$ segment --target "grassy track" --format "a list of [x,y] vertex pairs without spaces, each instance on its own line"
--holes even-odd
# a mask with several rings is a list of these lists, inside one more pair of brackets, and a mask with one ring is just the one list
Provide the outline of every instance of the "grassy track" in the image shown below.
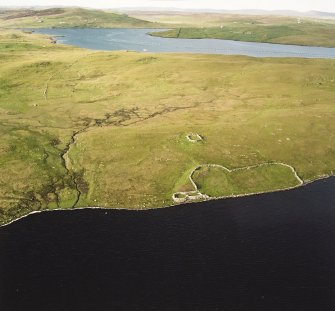
[[[237,56],[177,54],[153,54],[129,52],[97,52],[66,46],[52,44],[47,37],[14,31],[0,31],[0,224],[35,210],[93,206],[141,209],[173,205],[171,197],[174,192],[194,190],[187,177],[195,167],[204,163],[215,163],[232,169],[272,161],[285,163],[293,166],[304,181],[312,180],[320,176],[333,174],[335,167],[335,61],[323,59],[265,59]],[[215,171],[196,177],[203,181],[201,187],[214,192],[227,186],[222,171]],[[282,188],[285,172],[269,169],[265,175],[261,172],[252,172],[273,189]],[[251,176],[241,171],[232,184],[234,194],[243,193],[249,188],[241,181]],[[194,144],[185,137],[190,133],[197,133],[204,139]]]

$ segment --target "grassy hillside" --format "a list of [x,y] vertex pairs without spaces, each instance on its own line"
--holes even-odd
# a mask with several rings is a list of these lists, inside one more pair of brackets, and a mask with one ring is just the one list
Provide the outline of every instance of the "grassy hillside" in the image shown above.
[[[173,205],[172,196],[175,192],[194,190],[188,176],[198,165],[210,163],[224,166],[231,170],[263,163],[282,162],[294,167],[298,174],[305,182],[335,172],[335,60],[289,59],[267,59],[233,56],[178,54],[155,54],[128,52],[96,52],[51,43],[49,37],[15,31],[0,31],[0,223],[4,223],[35,210],[89,206],[141,209]],[[194,177],[202,191],[209,195],[225,194],[229,188],[236,194],[259,189],[263,191],[289,187],[296,184],[292,171],[274,166],[266,170],[242,171],[227,177],[222,170],[204,170]],[[194,143],[185,138],[190,133],[198,133],[204,139]],[[254,184],[246,183],[239,178],[252,180]]]
[[100,28],[148,28],[159,27],[160,24],[146,21],[131,17],[125,14],[116,14],[111,12],[99,10],[91,10],[79,8],[53,8],[55,9],[35,10],[21,10],[0,12],[0,27],[9,28],[48,28],[52,27],[61,28],[81,27]]
[[97,28],[172,28],[171,30],[155,33],[151,35],[170,38],[213,38],[243,41],[277,43],[320,46],[335,47],[335,20],[320,20],[308,18],[283,17],[279,16],[262,16],[206,13],[178,13],[168,12],[164,13],[156,12],[152,13],[148,12],[134,13],[130,16],[101,10],[91,10],[79,8],[52,8],[43,10],[31,10],[27,9],[0,11],[0,28],[70,28],[74,27]]
[[261,42],[290,44],[335,47],[335,20],[320,20],[308,18],[300,18],[276,16],[264,16],[216,14],[207,13],[192,14],[188,13],[176,15],[171,14],[146,14],[139,14],[135,16],[156,22],[160,22],[170,24],[173,28],[179,24],[179,28],[152,34],[156,36],[172,38],[210,38],[234,40],[240,41]]
[[[265,15],[234,14],[223,13],[197,12],[199,13],[190,12],[160,11],[145,12],[137,11],[131,11],[127,13],[133,17],[153,22],[182,26],[187,27],[219,27],[222,25],[228,25],[237,23],[246,25],[253,24],[278,25],[298,22],[296,17],[283,16]],[[308,20],[306,17],[302,20]],[[326,22],[335,22],[334,20]]]

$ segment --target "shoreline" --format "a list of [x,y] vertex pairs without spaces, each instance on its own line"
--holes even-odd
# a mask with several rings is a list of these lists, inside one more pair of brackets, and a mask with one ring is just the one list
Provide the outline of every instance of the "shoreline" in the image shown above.
[[[115,30],[123,29],[128,30],[148,30],[146,35],[154,38],[182,40],[210,40],[225,41],[235,43],[255,44],[275,46],[293,47],[300,48],[323,49],[332,51],[335,50],[335,46],[333,47],[310,45],[289,44],[281,43],[273,43],[253,41],[244,41],[224,39],[206,38],[169,38],[152,35],[150,31],[155,29],[161,31],[166,29],[152,28],[96,28],[86,27],[82,28],[76,27],[70,28],[34,28],[34,34],[45,35],[55,39],[54,45],[63,45],[92,51],[109,52],[134,51],[139,53],[170,54],[191,54],[210,55],[233,56],[241,56],[257,58],[291,58],[314,59],[335,59],[335,56],[331,55],[322,56],[318,55],[309,55],[299,56],[300,52],[287,52],[291,55],[266,55],[268,56],[260,55],[256,55],[238,52],[232,53],[216,53],[200,51],[156,51],[144,51],[127,49],[121,50],[107,49],[103,48],[94,49],[91,47],[85,47],[75,44],[67,42],[60,42],[63,40],[57,40],[56,36],[60,36],[67,37],[64,35],[57,35],[41,32],[38,30],[65,30],[72,29]],[[17,28],[18,31],[31,30],[31,28]]]
[[[191,38],[171,37],[167,37],[155,35],[156,32],[148,32],[147,35],[153,37],[165,39],[179,39],[184,40],[182,39],[193,40],[217,40],[237,42],[248,43],[258,43],[274,45],[283,45],[301,47],[309,47],[322,48],[335,49],[335,46],[315,45],[302,44],[288,43],[264,42],[266,41],[249,41],[233,39],[215,38]],[[175,28],[168,29],[166,28],[153,28],[139,27],[135,28],[123,27],[112,27],[108,28],[104,27],[69,27],[71,28],[65,27],[47,27],[45,28],[42,27],[38,28],[3,28],[9,30],[13,29],[18,30],[30,30],[34,32],[34,33],[41,34],[37,31],[40,29],[61,30],[68,29],[102,29],[107,30],[120,29],[137,30],[135,29],[143,30],[143,29],[151,31],[152,30],[160,30],[156,33],[177,29]],[[62,38],[67,37],[64,35],[55,35],[51,38]],[[65,43],[60,43],[63,44]]]
[[[289,46],[306,47],[326,48],[333,49],[335,48],[335,46],[313,45],[293,43],[278,43],[274,42],[256,41],[248,41],[235,39],[215,38],[208,38],[204,37],[194,38],[174,37],[166,37],[158,35],[155,35],[155,33],[159,34],[161,31],[157,32],[152,32],[147,34],[153,37],[157,37],[165,39],[174,39],[201,40],[219,40],[236,42],[249,43],[259,43],[275,45],[285,45]],[[173,30],[177,28],[175,28],[170,29]],[[162,31],[163,34],[165,32],[163,31]]]
[[181,206],[190,206],[197,203],[220,200],[232,199],[245,197],[258,196],[263,194],[276,193],[292,190],[307,186],[315,182],[328,179],[334,177],[334,175],[323,175],[318,177],[315,179],[306,181],[302,184],[292,187],[284,189],[280,189],[272,191],[257,193],[244,194],[226,197],[212,197],[198,201],[192,201],[180,203],[176,203],[171,205],[142,209],[138,208],[134,209],[114,207],[88,207],[66,208],[47,209],[45,210],[33,211],[27,214],[0,225],[0,229],[32,215],[46,212],[63,211],[67,211],[72,212],[78,210],[93,210],[114,211],[112,210],[131,212],[146,212],[154,210],[171,208]]

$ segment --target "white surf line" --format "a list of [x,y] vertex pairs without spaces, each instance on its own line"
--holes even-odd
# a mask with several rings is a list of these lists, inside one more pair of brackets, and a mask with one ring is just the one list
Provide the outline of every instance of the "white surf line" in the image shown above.
[[[186,135],[187,140],[193,143],[195,143],[203,140],[203,137],[197,133],[190,133]],[[197,139],[193,139],[192,136],[195,136],[196,138]]]
[[273,192],[272,190],[268,191],[249,193],[245,193],[237,195],[232,195],[216,197],[211,197],[205,194],[201,193],[197,185],[193,179],[193,176],[195,172],[203,167],[217,167],[222,169],[230,173],[242,170],[251,169],[266,166],[275,165],[279,165],[287,167],[290,169],[299,183],[299,185],[283,189],[281,190],[286,190],[295,188],[304,184],[304,182],[299,176],[293,166],[280,162],[273,162],[269,163],[264,163],[233,169],[229,169],[224,166],[216,164],[204,164],[200,165],[193,169],[189,176],[189,179],[192,185],[195,190],[186,192],[177,192],[172,195],[172,198],[175,203],[184,203],[189,200],[212,199],[217,199],[233,197],[239,197],[244,196],[264,193],[269,192]]
[[[47,212],[53,212],[57,211],[68,212],[73,212],[79,210],[96,210],[111,211],[115,210],[120,211],[137,212],[142,213],[147,212],[151,210],[156,210],[158,209],[172,207],[178,205],[168,205],[164,206],[158,207],[139,208],[129,209],[131,208],[109,207],[93,207],[89,206],[85,207],[65,208],[48,209],[42,210],[32,211],[24,215],[2,224],[0,224],[0,228],[7,226],[20,220],[26,218],[31,215],[36,214]],[[230,198],[241,197],[262,194],[271,192],[278,192],[290,190],[296,188],[300,186],[305,186],[316,181],[328,178],[334,175],[319,175],[317,179],[309,180],[300,185],[284,189],[266,191],[264,192],[252,193],[236,195],[231,196],[215,197],[211,197],[207,196],[207,199],[214,200]],[[180,204],[184,203],[188,203],[185,201],[181,202],[175,202]],[[191,193],[197,191],[189,191],[191,192],[183,192],[185,193]],[[287,164],[282,164],[285,165]]]
[[12,220],[6,223],[2,224],[0,224],[0,228],[3,227],[7,226],[20,220],[26,218],[31,215],[43,213],[47,212],[60,211],[64,211],[64,212],[68,211],[72,211],[90,209],[110,210],[128,210],[126,209],[114,207],[113,208],[107,207],[80,207],[78,208],[62,208],[48,209],[32,211],[26,214]]
[[46,209],[33,211],[29,212],[26,214],[2,224],[0,224],[0,228],[3,227],[7,226],[20,220],[28,217],[31,215],[45,213],[50,213],[58,211],[65,212],[72,212],[80,210],[101,210],[106,212],[115,210],[119,211],[132,212],[146,212],[152,210],[160,209],[162,208],[173,207],[173,205],[167,205],[165,206],[158,207],[138,208],[133,208],[135,209],[129,208],[117,207],[89,206],[80,207],[60,208]]

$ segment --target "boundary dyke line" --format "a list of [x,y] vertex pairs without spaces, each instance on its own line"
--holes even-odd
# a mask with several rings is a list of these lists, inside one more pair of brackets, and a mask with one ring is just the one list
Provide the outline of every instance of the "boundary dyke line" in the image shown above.
[[73,65],[79,61],[79,59],[77,59],[69,64],[63,69],[65,70],[60,70],[53,73],[50,76],[46,82],[45,87],[43,94],[44,94],[44,98],[47,102],[48,98],[49,85],[51,81],[56,75],[61,73],[65,71],[66,70],[70,69]]
[[48,99],[48,95],[49,85],[50,82],[56,74],[57,73],[55,73],[51,75],[47,81],[45,85],[44,94],[44,98],[47,102]]
[[[226,171],[230,173],[242,170],[247,170],[256,168],[261,167],[273,165],[278,165],[288,167],[292,172],[299,183],[299,185],[282,189],[280,190],[287,190],[295,188],[304,184],[304,182],[299,176],[297,172],[293,166],[280,162],[271,162],[269,163],[263,163],[250,166],[242,167],[234,169],[229,169],[223,165],[215,164],[205,164],[199,165],[192,170],[189,176],[189,179],[194,189],[195,190],[184,192],[177,192],[172,195],[172,198],[175,203],[185,203],[190,200],[197,200],[201,199],[205,200],[212,199],[221,199],[228,198],[245,196],[249,195],[260,194],[269,192],[273,192],[273,190],[265,191],[262,192],[244,193],[236,195],[229,195],[225,196],[211,197],[207,195],[200,192],[198,186],[195,182],[193,178],[194,173],[204,167],[217,167]],[[181,198],[177,198],[178,195],[184,196]]]

